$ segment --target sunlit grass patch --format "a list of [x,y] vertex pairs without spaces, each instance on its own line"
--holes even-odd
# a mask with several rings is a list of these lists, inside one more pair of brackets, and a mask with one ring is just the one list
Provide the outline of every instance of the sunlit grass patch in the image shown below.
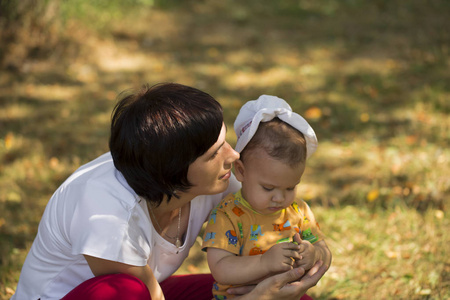
[[392,211],[379,210],[372,212],[362,207],[348,206],[341,209],[324,209],[314,205],[313,209],[321,224],[321,228],[328,236],[327,242],[333,254],[333,260],[332,267],[312,293],[318,299],[416,299],[432,294],[438,299],[446,299],[450,294],[448,278],[450,270],[450,260],[446,252],[446,246],[450,241],[450,236],[445,228],[450,228],[450,217],[439,210],[430,210],[423,216],[414,209],[398,207]]
[[429,207],[444,209],[450,186],[450,181],[447,175],[450,156],[447,149],[433,146],[413,148],[407,145],[386,145],[378,141],[362,140],[356,137],[353,142],[342,143],[338,141],[321,143],[318,152],[309,160],[300,190],[300,195],[315,190],[314,197],[325,206],[332,205],[337,206],[349,204],[375,208],[379,207],[390,208],[400,205],[404,205],[423,210]]

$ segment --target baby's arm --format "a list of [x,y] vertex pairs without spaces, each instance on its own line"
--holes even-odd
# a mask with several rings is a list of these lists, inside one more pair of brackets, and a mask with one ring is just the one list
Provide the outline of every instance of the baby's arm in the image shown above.
[[330,266],[332,257],[331,252],[328,247],[324,240],[319,241],[313,244],[306,240],[302,240],[298,234],[294,235],[294,240],[298,243],[300,247],[299,253],[302,258],[296,261],[296,267],[302,267],[306,270],[311,269],[317,261],[321,260],[325,265]]
[[213,276],[219,283],[232,285],[241,284],[246,284],[258,282],[269,275],[289,270],[293,268],[293,261],[291,257],[295,260],[300,258],[299,250],[300,246],[293,243],[281,243],[273,246],[266,252],[262,255],[246,256],[238,256],[225,250],[217,248],[208,248],[207,253],[207,258],[210,269]]

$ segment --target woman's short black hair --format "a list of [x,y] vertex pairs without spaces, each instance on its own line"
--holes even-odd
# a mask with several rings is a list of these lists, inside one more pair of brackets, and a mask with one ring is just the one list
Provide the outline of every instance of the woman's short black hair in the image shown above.
[[221,105],[209,94],[194,88],[174,83],[162,83],[151,87],[145,86],[139,92],[126,95],[120,100],[113,110],[109,145],[115,166],[123,175],[128,183],[138,195],[159,206],[166,195],[169,202],[176,191],[186,191],[192,186],[187,177],[189,165],[206,152],[218,139],[223,123],[223,113]]

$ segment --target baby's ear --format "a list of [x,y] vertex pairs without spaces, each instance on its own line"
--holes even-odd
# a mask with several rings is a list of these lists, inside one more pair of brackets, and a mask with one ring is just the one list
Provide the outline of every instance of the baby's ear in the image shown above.
[[239,159],[234,162],[235,176],[238,181],[243,182],[244,177],[245,167],[243,163],[240,159]]

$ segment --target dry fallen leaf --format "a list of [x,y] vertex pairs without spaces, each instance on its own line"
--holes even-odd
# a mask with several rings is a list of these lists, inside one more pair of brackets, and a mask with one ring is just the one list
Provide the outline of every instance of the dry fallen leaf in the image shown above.
[[370,191],[367,195],[367,197],[366,197],[369,202],[373,202],[375,200],[379,197],[379,191],[378,189],[374,189]]
[[5,146],[7,150],[8,148],[8,150],[12,148],[14,136],[13,137],[13,132],[12,134],[11,132],[7,134],[5,138]]
[[360,116],[360,121],[364,123],[368,122],[370,119],[370,117],[368,113],[362,113]]
[[7,288],[6,286],[5,291],[7,295],[11,295],[11,296],[15,294],[15,292],[12,288],[8,287]]
[[310,119],[315,120],[321,118],[322,114],[322,110],[319,108],[314,106],[314,107],[309,108],[305,113],[305,115],[306,119]]

